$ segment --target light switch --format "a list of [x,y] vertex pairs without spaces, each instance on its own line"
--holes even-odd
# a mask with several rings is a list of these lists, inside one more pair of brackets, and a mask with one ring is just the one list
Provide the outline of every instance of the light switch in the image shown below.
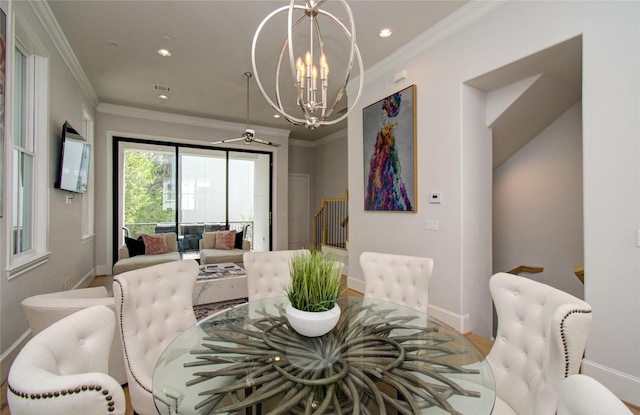
[[441,194],[439,193],[430,193],[429,196],[429,203],[441,203]]

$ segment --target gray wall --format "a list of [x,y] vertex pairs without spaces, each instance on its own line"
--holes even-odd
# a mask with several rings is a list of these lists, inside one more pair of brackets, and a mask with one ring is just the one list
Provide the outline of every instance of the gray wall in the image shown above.
[[[42,4],[29,2],[12,2],[11,7],[30,27],[49,57],[49,100],[56,105],[49,105],[49,152],[43,156],[48,160],[49,169],[47,177],[37,177],[36,180],[45,182],[49,186],[48,198],[40,202],[47,204],[49,212],[48,242],[49,252],[47,261],[8,280],[6,270],[7,265],[5,255],[0,255],[0,344],[2,353],[1,372],[4,379],[15,355],[28,336],[29,328],[20,303],[24,298],[38,294],[62,290],[62,282],[68,278],[70,288],[87,285],[95,274],[94,263],[94,237],[82,238],[82,198],[87,196],[76,195],[69,205],[65,203],[65,197],[68,193],[54,188],[60,148],[60,136],[63,123],[67,120],[76,128],[81,128],[84,110],[95,115],[95,96],[84,91],[82,86],[52,40],[56,38],[55,27],[43,26],[32,7],[41,12]],[[0,219],[3,253],[9,241],[10,226],[5,217]],[[5,192],[4,209],[10,209],[11,205]],[[11,145],[10,140],[5,139],[5,145]],[[12,153],[5,148],[5,156]],[[7,20],[12,19],[9,13]]]

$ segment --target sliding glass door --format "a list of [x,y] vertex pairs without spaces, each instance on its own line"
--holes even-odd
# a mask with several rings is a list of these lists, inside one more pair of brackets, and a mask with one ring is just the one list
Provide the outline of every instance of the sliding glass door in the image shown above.
[[203,231],[233,229],[243,233],[243,238],[250,241],[253,250],[266,251],[270,249],[271,233],[271,153],[222,150],[205,147],[162,143],[122,138],[115,138],[114,143],[117,162],[114,166],[115,177],[114,196],[114,236],[114,251],[115,255],[125,236],[133,237],[143,233],[177,232],[180,251],[196,257]]

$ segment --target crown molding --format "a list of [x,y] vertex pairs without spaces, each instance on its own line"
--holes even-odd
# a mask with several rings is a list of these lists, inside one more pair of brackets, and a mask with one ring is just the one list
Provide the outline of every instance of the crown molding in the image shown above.
[[[246,124],[237,123],[184,115],[163,112],[132,107],[102,103],[97,106],[98,113],[114,115],[132,118],[142,119],[150,121],[163,122],[215,129],[237,133],[245,130]],[[267,134],[273,137],[284,138],[288,138],[290,131],[285,129],[259,126],[252,126],[256,133]]]
[[85,96],[95,108],[99,103],[99,99],[74,53],[50,8],[46,1],[30,1],[29,4],[43,26],[45,30],[66,64],[79,84],[79,85]]
[[[417,56],[460,31],[512,0],[477,1],[472,0],[419,35],[368,69],[365,75],[365,85],[372,83],[383,77],[388,75],[389,68],[398,66],[412,60]],[[359,78],[363,74],[359,74],[349,82],[348,94],[354,95],[359,82]]]
[[289,146],[295,146],[311,148],[316,148],[334,141],[348,138],[347,137],[347,129],[342,129],[344,130],[337,131],[333,133],[318,140],[312,141],[303,140],[295,139],[289,139]]

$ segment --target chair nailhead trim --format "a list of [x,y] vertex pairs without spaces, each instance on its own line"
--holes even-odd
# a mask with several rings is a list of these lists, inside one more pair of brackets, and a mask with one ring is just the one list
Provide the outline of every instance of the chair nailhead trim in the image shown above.
[[[63,390],[51,392],[47,392],[42,394],[30,394],[16,390],[9,383],[8,388],[11,393],[21,398],[35,400],[42,399],[55,398],[59,397],[87,391],[93,391],[98,392],[102,390],[101,385],[84,385],[77,387],[74,389]],[[115,404],[112,397],[106,389],[101,392],[105,396],[105,400],[107,403],[107,412],[113,412]]]
[[575,313],[590,314],[592,310],[571,310],[564,316],[561,322],[561,337],[563,345],[564,352],[565,366],[565,372],[564,377],[566,378],[569,376],[570,366],[568,346],[566,337],[565,328],[565,322],[569,316]]

